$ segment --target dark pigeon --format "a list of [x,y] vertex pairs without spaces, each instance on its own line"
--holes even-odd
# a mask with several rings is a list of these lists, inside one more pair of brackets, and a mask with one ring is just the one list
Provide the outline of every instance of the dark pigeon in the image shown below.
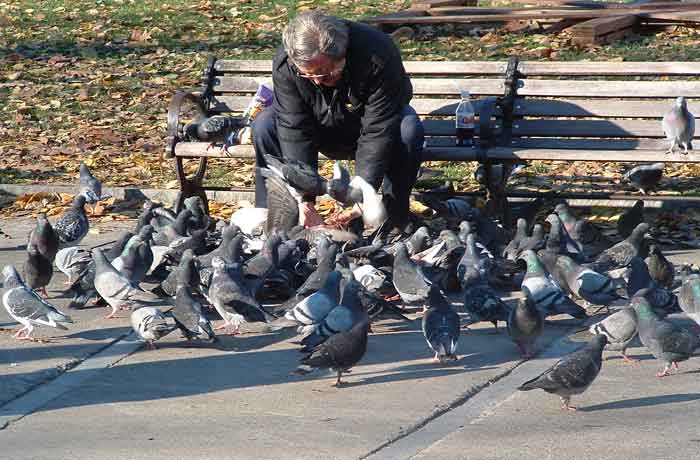
[[665,165],[664,163],[656,163],[648,165],[640,165],[633,168],[626,172],[623,177],[636,187],[642,194],[647,194],[655,190],[662,177]]
[[177,287],[175,295],[175,304],[170,313],[174,319],[177,326],[187,340],[199,337],[206,339],[212,342],[217,340],[210,322],[202,312],[202,307],[200,303],[193,295],[193,291],[198,284],[198,274],[196,266],[196,260],[191,252],[186,252],[182,259],[181,263],[177,270]]
[[27,258],[24,263],[23,268],[24,276],[24,280],[27,286],[36,291],[41,291],[45,297],[49,297],[46,291],[46,287],[50,283],[53,273],[53,265],[50,260],[40,253],[36,245],[30,242],[27,247]]
[[643,295],[648,301],[655,312],[661,316],[665,316],[679,311],[678,300],[674,293],[661,286],[651,279],[648,269],[644,260],[639,257],[635,257],[631,260],[628,272],[628,294],[630,298],[639,294],[640,291],[644,291]]
[[645,235],[649,229],[649,225],[645,223],[640,223],[628,237],[600,254],[592,263],[587,265],[591,269],[600,273],[606,272],[610,270],[626,267],[630,264],[633,258],[641,255],[643,242]]
[[185,136],[191,140],[200,141],[209,143],[208,149],[213,147],[216,144],[223,144],[222,150],[227,151],[228,147],[236,143],[234,134],[243,126],[241,119],[228,116],[219,115],[215,115],[210,117],[205,117],[198,120],[185,126]]
[[457,360],[456,352],[460,333],[460,320],[459,316],[452,308],[440,291],[438,287],[433,285],[430,289],[427,301],[429,307],[423,316],[422,325],[423,334],[429,346],[435,354],[434,360],[441,363],[447,360]]
[[37,223],[35,228],[31,232],[29,236],[29,243],[34,244],[37,248],[40,254],[52,262],[54,261],[61,241],[43,212],[37,215]]
[[469,315],[469,325],[481,321],[492,322],[497,333],[498,329],[498,321],[506,322],[511,310],[503,300],[494,292],[492,288],[484,284],[479,284],[466,288],[464,299],[464,309]]
[[619,237],[626,238],[631,235],[633,231],[644,219],[644,200],[637,200],[632,207],[625,210],[620,216],[617,223],[617,230]]
[[562,409],[575,410],[577,409],[569,404],[571,397],[582,393],[590,386],[597,376],[602,366],[602,353],[608,338],[604,335],[595,335],[587,345],[563,358],[539,376],[522,384],[517,390],[526,391],[537,389],[542,389],[547,392],[558,395],[562,402]]
[[59,238],[61,248],[78,245],[87,234],[89,230],[89,222],[84,207],[86,201],[84,195],[76,195],[71,205],[70,209],[60,216],[58,220],[54,223],[53,228]]
[[675,272],[674,266],[663,254],[660,248],[654,244],[649,245],[649,255],[645,260],[648,267],[651,278],[662,286],[670,289],[673,287]]

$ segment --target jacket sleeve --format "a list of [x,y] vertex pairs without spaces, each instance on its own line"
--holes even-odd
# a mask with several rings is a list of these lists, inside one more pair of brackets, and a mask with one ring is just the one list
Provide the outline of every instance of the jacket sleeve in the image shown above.
[[274,100],[274,108],[276,112],[276,118],[278,137],[283,157],[304,162],[315,166],[318,148],[314,143],[315,124],[312,110],[302,98],[296,83],[291,75],[286,75],[283,69],[277,69],[273,70]]
[[361,134],[358,140],[356,155],[356,173],[377,189],[390,165],[391,156],[395,155],[400,142],[400,131],[401,115],[403,107],[402,98],[402,91],[404,86],[402,66],[400,62],[390,61],[379,67],[372,77],[373,82],[370,88],[366,106],[361,122]]

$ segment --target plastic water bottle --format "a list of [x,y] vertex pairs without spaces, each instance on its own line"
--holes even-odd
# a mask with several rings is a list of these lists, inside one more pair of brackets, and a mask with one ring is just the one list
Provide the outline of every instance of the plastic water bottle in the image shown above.
[[460,90],[461,99],[458,105],[455,113],[456,117],[456,146],[468,146],[473,145],[473,140],[475,129],[475,111],[470,99],[470,94],[468,90]]

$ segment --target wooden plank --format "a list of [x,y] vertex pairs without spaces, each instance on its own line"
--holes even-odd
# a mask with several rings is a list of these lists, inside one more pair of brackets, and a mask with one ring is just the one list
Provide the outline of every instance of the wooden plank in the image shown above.
[[[460,88],[468,88],[473,95],[502,95],[504,90],[504,79],[419,79],[412,79],[414,94],[451,94],[458,95]],[[223,76],[216,78],[216,82],[215,91],[220,92],[243,93],[252,93],[256,91],[260,83],[271,85],[271,78],[258,76],[252,77],[245,77]]]
[[[637,149],[666,151],[669,146],[669,142],[665,139],[636,138],[632,139],[609,139],[555,138],[516,138],[512,140],[510,147],[545,149],[607,150],[632,150]],[[456,143],[456,137],[426,137],[426,145],[430,147],[453,147]]]
[[[522,20],[529,19],[543,20],[546,19],[591,19],[595,18],[619,15],[619,10],[554,10],[550,11],[540,10],[533,12],[523,12],[507,14],[497,14],[483,15],[477,14],[463,15],[459,14],[442,16],[430,16],[394,18],[387,18],[380,20],[373,18],[364,19],[364,21],[373,24],[434,24],[488,22],[505,22],[518,19]],[[630,9],[625,11],[630,14],[647,15],[652,14],[638,9]],[[662,12],[675,12],[678,10],[672,9],[667,11],[659,11]]]
[[[545,120],[518,120],[513,123],[513,136],[561,137],[626,138],[637,138],[641,137],[652,138],[664,137],[660,120],[570,120],[549,119]],[[439,136],[454,136],[454,122],[450,120],[440,120],[431,119],[422,121],[426,135]]]
[[[636,76],[657,75],[682,76],[693,75],[700,76],[700,62],[651,62],[583,61],[559,62],[521,61],[519,67],[522,72],[531,76],[551,76],[555,75],[574,76]],[[507,64],[505,61],[404,61],[404,67],[410,75],[503,75]],[[235,73],[256,73],[271,74],[271,60],[227,60],[223,59],[216,62],[215,67],[218,72]]]
[[[487,154],[493,159],[553,160],[574,161],[610,161],[633,162],[655,162],[659,161],[679,163],[700,163],[700,153],[691,152],[687,155],[676,153],[670,155],[661,150],[646,150],[642,149],[628,150],[599,150],[577,149],[542,149],[511,147],[492,147]],[[231,155],[222,154],[219,149],[206,149],[207,143],[186,142],[177,144],[175,150],[176,157],[195,158],[205,156],[211,158],[255,158],[252,145],[233,146]],[[424,152],[425,161],[473,161],[478,159],[474,148],[452,147],[428,147]]]
[[[651,100],[589,99],[548,99],[518,98],[515,103],[515,114],[519,116],[554,117],[616,117],[661,118],[668,112],[674,103],[674,99],[660,100]],[[690,100],[688,104],[689,111],[697,117],[700,116],[700,101]],[[440,100],[432,99],[430,103],[424,103],[422,107],[427,108],[438,106]]]
[[433,8],[447,6],[461,6],[476,5],[476,0],[414,0],[411,4],[410,9],[421,10],[427,10]]
[[[700,9],[700,2],[658,2],[656,3],[639,4],[631,3],[625,4],[619,3],[617,7],[611,8],[598,8],[603,12],[609,11],[612,14],[618,14],[622,11],[629,12],[636,11],[643,12],[664,10],[675,11],[691,11]],[[511,13],[529,12],[544,11],[542,12],[557,11],[581,11],[581,9],[571,8],[546,8],[539,5],[533,7],[511,8],[500,8],[503,12],[507,11]],[[474,14],[475,8],[454,6],[433,8],[430,13],[433,14]],[[491,10],[494,8],[482,8],[485,10]],[[582,7],[585,9],[593,10],[593,8]],[[607,4],[612,6],[612,3]]]
[[623,29],[635,26],[639,19],[634,15],[623,15],[604,18],[598,18],[582,22],[571,27],[570,30],[575,36],[585,36],[592,35],[593,38]]
[[650,20],[668,20],[675,21],[683,23],[691,24],[691,25],[700,23],[700,15],[694,12],[693,13],[675,12],[656,12],[652,13],[646,14],[643,17]]

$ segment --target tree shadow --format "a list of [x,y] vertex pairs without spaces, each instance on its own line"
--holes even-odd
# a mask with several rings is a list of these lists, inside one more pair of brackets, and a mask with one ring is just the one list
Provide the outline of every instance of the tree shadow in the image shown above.
[[700,393],[691,393],[687,394],[664,395],[649,397],[621,400],[585,407],[579,407],[579,411],[588,412],[603,410],[624,409],[631,408],[655,406],[660,405],[695,401],[700,400]]

